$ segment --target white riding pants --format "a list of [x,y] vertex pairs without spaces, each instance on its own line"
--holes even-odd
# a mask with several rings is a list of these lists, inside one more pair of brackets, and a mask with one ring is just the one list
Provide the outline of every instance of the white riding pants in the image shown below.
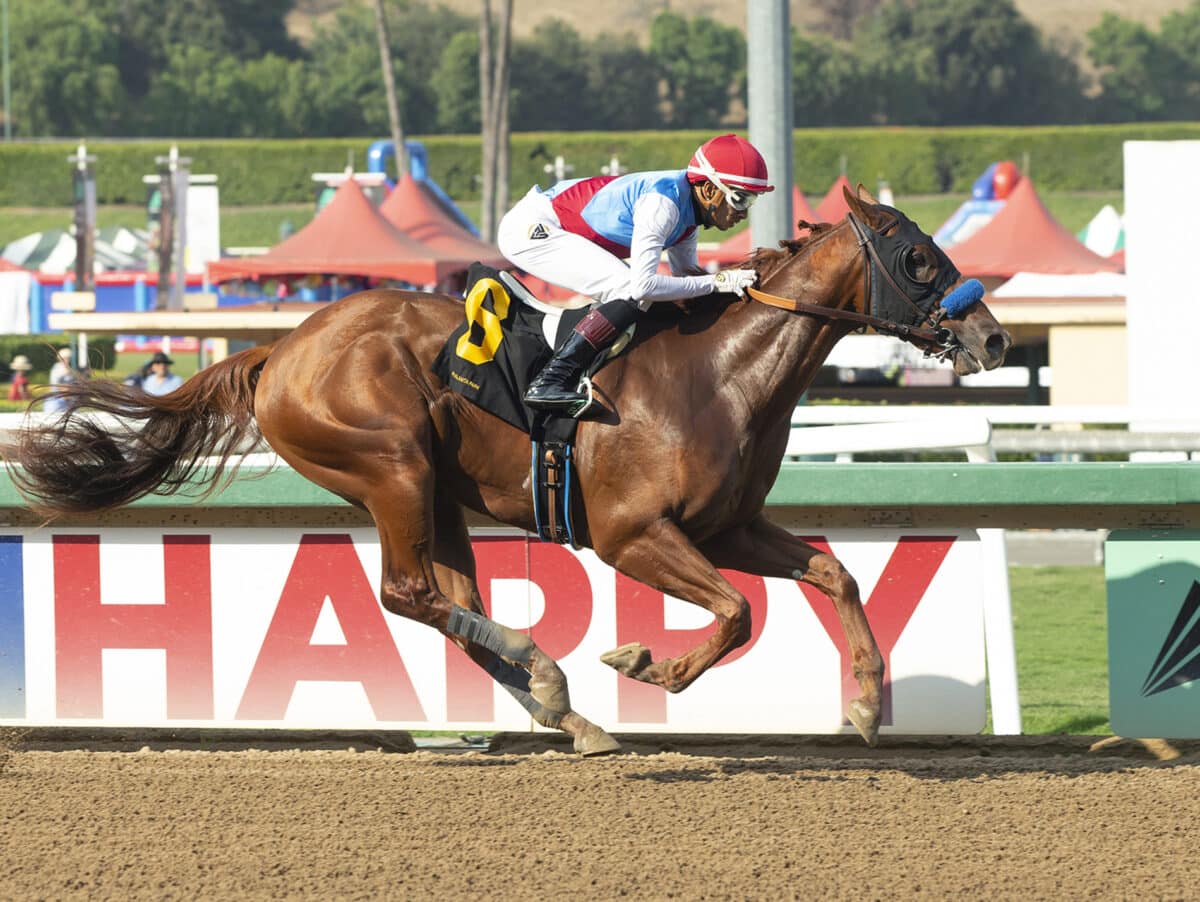
[[571,290],[600,302],[631,298],[631,270],[627,263],[583,237],[563,229],[550,199],[534,187],[502,219],[498,227],[497,244],[502,254],[516,266],[536,277]]

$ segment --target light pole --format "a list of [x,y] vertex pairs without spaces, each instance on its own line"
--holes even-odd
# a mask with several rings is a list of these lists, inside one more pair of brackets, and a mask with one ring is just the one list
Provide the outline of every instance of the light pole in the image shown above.
[[762,196],[755,207],[750,224],[752,246],[773,247],[779,240],[791,238],[795,229],[792,211],[793,157],[793,123],[790,50],[791,46],[789,7],[787,0],[748,0],[747,9],[749,138],[764,156],[775,191]]

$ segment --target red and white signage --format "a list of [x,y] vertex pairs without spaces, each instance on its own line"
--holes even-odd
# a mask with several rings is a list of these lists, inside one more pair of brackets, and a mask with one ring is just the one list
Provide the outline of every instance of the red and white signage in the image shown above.
[[[22,584],[3,595],[23,608],[0,622],[19,623],[24,631],[24,686],[0,686],[0,722],[51,725],[462,730],[526,730],[532,725],[525,711],[453,645],[431,629],[384,612],[379,603],[380,551],[374,530],[211,529],[10,530],[5,553],[19,552]],[[603,651],[638,640],[659,658],[678,655],[700,643],[713,626],[709,613],[621,576],[589,553],[531,541],[522,534],[481,532],[474,537],[482,595],[492,616],[511,627],[530,630],[535,641],[560,663],[568,678],[574,708],[609,731],[824,733],[853,731],[842,719],[846,701],[858,694],[839,621],[829,599],[802,583],[725,572],[754,611],[752,639],[678,696],[621,676],[598,660]],[[843,530],[805,537],[812,544],[832,550],[858,580],[867,614],[887,665],[884,732],[972,733],[982,729],[986,715],[980,541],[973,530],[926,533],[889,530]],[[24,693],[19,707],[4,695]]]

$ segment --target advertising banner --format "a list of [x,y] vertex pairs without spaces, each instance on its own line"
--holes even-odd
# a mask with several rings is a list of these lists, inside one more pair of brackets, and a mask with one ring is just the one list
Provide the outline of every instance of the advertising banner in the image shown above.
[[1108,616],[1110,717],[1113,731],[1119,736],[1145,738],[1200,738],[1200,530],[1122,530],[1111,533],[1105,544],[1105,558]]
[[[388,613],[378,602],[381,554],[373,529],[51,529],[0,533],[0,722],[45,725],[322,729],[525,730],[533,727],[527,713],[452,643],[430,628]],[[567,673],[574,709],[610,731],[824,733],[854,731],[843,718],[846,701],[859,694],[834,604],[806,584],[724,571],[754,612],[751,639],[676,696],[620,675],[598,660],[603,651],[639,640],[659,659],[679,655],[701,643],[714,626],[711,614],[619,575],[590,552],[532,541],[524,533],[482,530],[473,536],[482,597],[491,617],[529,634]],[[932,533],[879,529],[832,531],[804,539],[837,555],[856,578],[887,667],[883,732],[971,734],[985,725],[985,681],[980,542],[974,530]]]

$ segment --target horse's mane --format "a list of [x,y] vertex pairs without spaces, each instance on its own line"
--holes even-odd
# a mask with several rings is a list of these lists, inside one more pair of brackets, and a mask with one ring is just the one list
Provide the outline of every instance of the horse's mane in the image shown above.
[[781,240],[776,248],[759,248],[746,258],[747,265],[761,273],[771,270],[783,262],[783,258],[790,258],[812,243],[821,238],[835,228],[835,224],[822,222],[818,223],[811,223],[805,220],[799,220],[797,226],[799,230],[808,229],[810,233],[802,238]]

